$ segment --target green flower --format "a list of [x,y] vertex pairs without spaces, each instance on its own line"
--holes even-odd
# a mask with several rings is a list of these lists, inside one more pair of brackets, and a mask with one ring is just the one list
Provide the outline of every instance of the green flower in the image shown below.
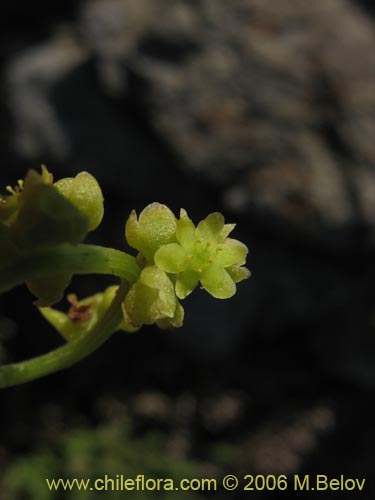
[[181,209],[180,219],[176,223],[176,237],[177,241],[162,245],[156,252],[154,258],[156,266],[164,272],[175,275],[175,288],[176,294],[181,300],[189,295],[200,282],[205,290],[216,298],[225,299],[234,295],[236,291],[236,284],[250,276],[249,270],[244,267],[248,250],[244,244],[237,240],[227,237],[234,228],[235,224],[224,224],[224,217],[218,212],[213,213],[200,222],[196,228],[188,216],[185,210]]
[[139,327],[143,324],[151,324],[156,323],[159,327],[164,328],[178,327],[182,325],[184,312],[176,297],[173,284],[167,274],[155,266],[148,266],[142,270],[139,278],[129,291],[123,303],[123,312],[126,321],[135,327]]
[[[71,305],[68,313],[49,307],[42,307],[39,309],[41,313],[54,328],[63,336],[65,340],[69,341],[79,336],[94,327],[97,322],[102,318],[113,300],[115,296],[118,286],[114,285],[107,288],[102,292],[97,293],[91,296],[78,301],[76,296],[72,294],[67,297]],[[124,320],[119,327],[119,330],[123,330],[129,332],[134,332],[139,330]]]
[[69,177],[61,179],[54,184],[58,191],[75,206],[87,217],[89,224],[89,231],[94,230],[100,223],[104,215],[103,195],[100,186],[94,177],[87,172],[81,172],[74,178]]
[[82,241],[88,232],[88,220],[85,214],[74,205],[53,186],[52,176],[43,165],[41,175],[33,170],[29,170],[24,181],[18,181],[18,185],[14,189],[8,186],[7,189],[10,194],[1,198],[0,209],[0,222],[9,228],[15,242],[19,248],[23,249],[66,243],[76,244]]
[[[20,180],[15,188],[7,187],[8,194],[0,197],[0,245],[3,249],[0,253],[1,258],[11,257],[18,251],[30,252],[37,248],[54,246],[63,243],[67,243],[75,245],[83,241],[89,231],[95,228],[100,222],[103,215],[103,196],[97,181],[89,174],[83,171],[74,178],[62,179],[53,185],[53,176],[43,165],[41,174],[29,169],[24,181]],[[65,289],[71,279],[71,274],[58,272],[50,276],[41,276],[27,282],[30,291],[38,297],[37,305],[42,306],[52,305],[61,299]]]
[[162,204],[156,202],[147,206],[141,213],[138,220],[136,212],[132,211],[126,223],[125,229],[125,233],[128,244],[140,252],[145,258],[148,264],[154,264],[154,255],[160,246],[176,241],[176,219],[174,215],[168,207]]
[[20,180],[15,188],[7,187],[8,194],[0,196],[0,223],[10,228],[16,240],[21,247],[51,245],[65,242],[75,244],[81,242],[89,232],[97,227],[103,217],[103,196],[100,188],[95,178],[86,172],[82,172],[74,178],[64,178],[53,184],[53,176],[43,165],[41,174],[29,169],[24,181]]

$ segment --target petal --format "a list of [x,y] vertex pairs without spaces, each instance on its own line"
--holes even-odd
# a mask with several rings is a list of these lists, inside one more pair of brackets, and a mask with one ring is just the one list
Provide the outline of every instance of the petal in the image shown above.
[[154,258],[156,266],[163,271],[170,273],[179,273],[185,269],[185,262],[186,254],[179,244],[175,243],[169,243],[171,244],[164,245],[159,248],[155,254]]
[[224,269],[215,264],[212,264],[204,270],[201,277],[201,282],[204,289],[210,293],[213,297],[221,299],[226,299],[231,297],[235,294],[236,290],[236,286],[234,282],[228,272]]
[[239,283],[241,281],[250,277],[251,273],[246,267],[242,267],[234,265],[232,266],[231,266],[226,269],[235,283]]
[[184,317],[184,310],[180,303],[177,301],[175,313],[173,317],[174,318],[164,318],[160,319],[156,322],[159,327],[159,328],[164,329],[177,328],[182,326]]
[[127,242],[132,248],[139,250],[138,246],[139,247],[142,241],[140,228],[138,219],[136,211],[132,210],[126,222],[125,229],[125,234]]
[[209,215],[197,225],[196,234],[197,239],[202,239],[212,241],[218,241],[219,235],[223,229],[224,225],[224,218],[222,214],[218,212],[214,212]]
[[241,242],[235,239],[227,238],[223,244],[217,246],[217,254],[215,260],[217,264],[223,267],[227,267],[235,264],[240,265],[244,264],[246,261],[246,257],[248,253],[248,248]]
[[176,294],[178,298],[183,299],[189,295],[196,287],[199,281],[199,274],[191,270],[187,270],[179,274],[177,279],[175,288]]
[[176,301],[177,301],[173,284],[169,277],[161,270],[157,266],[152,266],[144,269],[141,274],[140,281],[148,286],[158,290],[157,306],[158,310],[158,318],[163,317],[171,318],[175,315]]
[[145,324],[153,324],[158,318],[158,310],[156,305],[158,294],[157,290],[144,285],[138,281],[130,289],[123,303],[123,310],[125,321],[136,327]]
[[185,250],[189,251],[191,250],[196,240],[195,231],[195,227],[193,223],[189,217],[184,209],[181,209],[180,214],[180,218],[177,222],[176,234],[177,240]]
[[234,229],[236,226],[237,225],[233,223],[231,224],[225,224],[220,232],[218,239],[218,242],[223,242]]

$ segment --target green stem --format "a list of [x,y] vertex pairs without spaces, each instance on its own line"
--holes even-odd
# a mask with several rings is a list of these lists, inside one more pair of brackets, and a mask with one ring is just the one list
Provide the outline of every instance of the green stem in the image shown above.
[[121,251],[100,246],[83,244],[77,245],[62,244],[56,246],[37,250],[32,252],[16,254],[10,263],[0,264],[0,294],[27,281],[39,276],[50,275],[57,271],[75,274],[89,274],[93,273],[102,274],[111,274],[132,282],[137,279],[140,271],[135,258]]
[[48,353],[22,362],[0,366],[0,388],[3,388],[25,383],[68,367],[92,353],[110,337],[118,327],[123,319],[121,305],[125,297],[129,286],[127,282],[122,282],[113,301],[104,315],[93,328],[80,336],[61,347]]

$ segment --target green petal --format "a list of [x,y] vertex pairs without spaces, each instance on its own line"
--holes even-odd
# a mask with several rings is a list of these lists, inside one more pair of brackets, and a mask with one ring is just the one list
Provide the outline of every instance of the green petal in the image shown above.
[[236,226],[237,225],[233,223],[231,224],[225,224],[220,232],[218,239],[219,244],[220,243],[223,242],[234,229]]
[[218,212],[214,212],[209,215],[197,225],[196,234],[197,239],[201,239],[211,241],[218,241],[219,236],[224,226],[224,218],[222,214]]
[[229,238],[227,238],[224,243],[218,246],[216,250],[217,254],[215,258],[215,262],[222,267],[226,267],[237,264],[237,265],[241,265],[245,263],[248,252],[248,248],[244,244],[237,240]]
[[125,233],[126,239],[128,243],[131,247],[136,249],[140,251],[139,249],[142,245],[143,240],[142,233],[139,223],[136,211],[132,210],[126,222],[125,229]]
[[242,267],[234,265],[235,266],[231,266],[226,269],[235,283],[238,283],[245,279],[249,278],[251,275],[251,273],[246,267]]
[[[99,294],[103,297],[101,302],[98,303],[98,315],[99,317],[103,316],[109,307],[115,297],[118,289],[118,285],[113,285],[106,288],[103,293]],[[140,327],[135,327],[129,323],[124,320],[119,326],[119,330],[125,331],[131,333],[138,331]]]
[[176,234],[176,218],[169,208],[159,203],[152,203],[145,208],[141,213],[138,220],[136,212],[132,212],[126,224],[125,233],[128,244],[143,254],[150,263],[153,263],[154,254],[160,246],[176,241],[175,232]]
[[234,282],[231,277],[226,270],[220,267],[215,264],[212,264],[204,270],[201,277],[201,282],[204,289],[210,293],[213,297],[221,299],[226,299],[231,297],[235,294],[236,290],[236,286]]
[[196,240],[195,231],[195,227],[193,223],[189,217],[184,209],[181,209],[180,214],[180,218],[177,222],[176,234],[177,240],[186,251],[190,251],[192,248]]
[[199,280],[199,274],[191,270],[187,270],[179,274],[176,283],[175,288],[176,294],[179,299],[184,299],[195,289],[198,284]]
[[123,303],[123,311],[126,322],[136,327],[145,324],[152,324],[158,319],[158,311],[156,304],[158,294],[157,290],[148,287],[137,281],[131,288],[126,296],[125,300]]
[[162,329],[168,329],[181,327],[183,324],[184,314],[184,310],[180,303],[177,300],[175,312],[173,318],[164,318],[157,320],[156,324]]
[[186,254],[179,244],[175,243],[170,243],[159,248],[155,254],[154,258],[155,262],[159,269],[169,273],[179,273],[185,269],[185,262]]
[[176,297],[173,284],[167,275],[156,266],[152,266],[144,269],[141,274],[140,281],[146,285],[155,289],[158,291],[158,298],[157,305],[159,313],[159,317],[165,316],[168,317],[173,317],[175,312],[176,304]]
[[74,178],[65,178],[58,181],[54,185],[62,195],[70,201],[74,205],[88,218],[90,231],[94,230],[100,223],[104,215],[103,195],[100,186],[94,177],[87,172],[81,172]]

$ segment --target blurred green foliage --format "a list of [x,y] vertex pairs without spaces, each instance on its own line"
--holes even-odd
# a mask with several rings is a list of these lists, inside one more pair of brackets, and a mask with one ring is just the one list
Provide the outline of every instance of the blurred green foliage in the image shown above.
[[46,483],[46,479],[73,478],[91,479],[104,478],[105,474],[114,479],[118,473],[127,478],[135,479],[137,475],[142,474],[147,478],[171,478],[177,482],[183,478],[205,477],[201,466],[189,460],[168,455],[165,448],[165,436],[157,430],[138,437],[134,436],[133,427],[129,416],[124,416],[92,428],[76,428],[60,432],[52,443],[44,443],[36,450],[15,458],[6,466],[2,478],[0,474],[0,490],[3,494],[2,498],[9,500],[46,500],[50,499],[89,500],[100,497],[110,499],[123,498],[140,500],[153,498],[169,500],[187,499],[198,500],[202,498],[197,493],[173,491],[173,497],[170,491],[118,491],[79,491],[77,487],[71,491],[50,491]]

